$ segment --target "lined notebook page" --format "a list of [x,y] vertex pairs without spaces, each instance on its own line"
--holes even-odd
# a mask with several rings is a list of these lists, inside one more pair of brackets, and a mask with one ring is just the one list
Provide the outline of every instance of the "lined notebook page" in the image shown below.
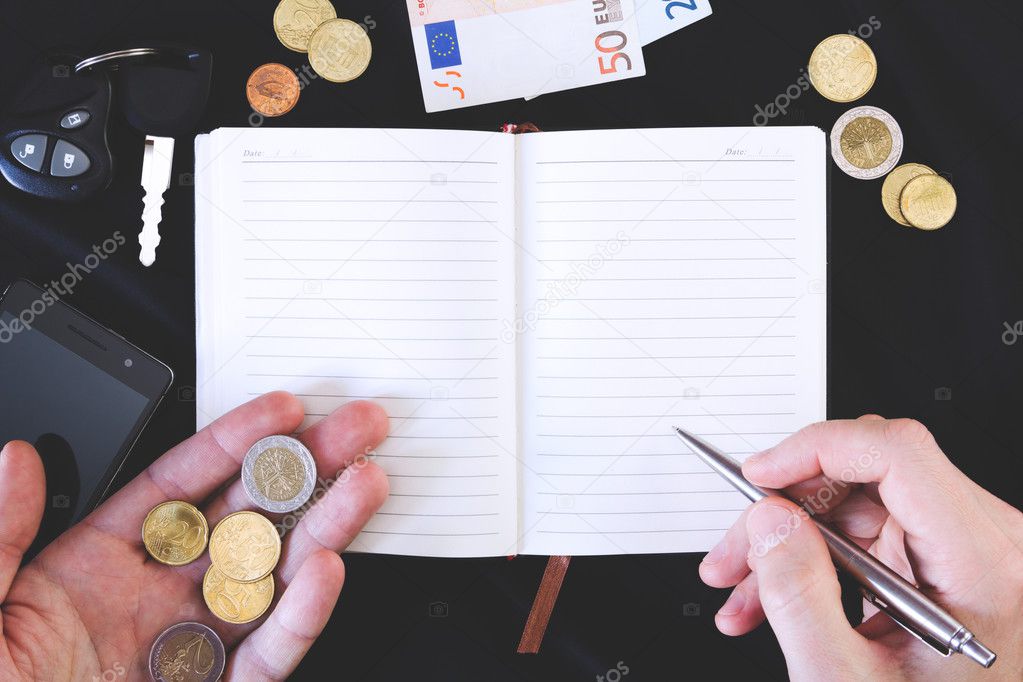
[[609,554],[708,550],[748,503],[686,450],[670,431],[675,423],[740,458],[773,444],[792,431],[825,416],[826,236],[825,142],[821,130],[806,128],[708,129],[573,132],[521,136],[519,140],[519,177],[523,180],[521,237],[530,255],[521,256],[520,304],[523,453],[521,484],[522,552],[538,554]]
[[252,130],[222,129],[197,140],[197,201],[198,413],[200,426],[262,392],[284,388],[301,397],[307,411],[303,429],[346,402],[364,397],[380,403],[391,416],[391,434],[374,458],[389,474],[392,495],[351,547],[358,551],[439,556],[503,555],[514,552],[516,536],[516,476],[515,361],[513,347],[500,341],[500,323],[514,311],[514,139],[509,135],[445,131],[307,129]]

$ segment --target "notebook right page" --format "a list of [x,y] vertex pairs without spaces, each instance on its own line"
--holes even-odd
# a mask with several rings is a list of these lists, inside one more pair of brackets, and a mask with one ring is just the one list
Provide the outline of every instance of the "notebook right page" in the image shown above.
[[824,134],[817,128],[708,128],[545,133],[519,136],[520,220],[519,311],[522,442],[520,528],[522,553],[576,555],[704,551],[713,546],[748,503],[693,455],[671,433],[673,423],[695,433],[741,460],[803,426],[826,417],[826,147]]

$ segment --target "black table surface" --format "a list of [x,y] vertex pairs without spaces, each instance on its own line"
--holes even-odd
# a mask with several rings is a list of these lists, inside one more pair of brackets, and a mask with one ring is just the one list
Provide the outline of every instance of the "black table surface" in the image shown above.
[[[825,36],[871,26],[868,39],[880,63],[877,83],[862,103],[880,106],[896,116],[905,134],[904,160],[927,164],[953,181],[959,196],[958,217],[947,227],[931,234],[895,225],[881,210],[879,181],[856,181],[835,170],[831,180],[829,418],[845,418],[867,413],[918,418],[929,426],[950,457],[975,480],[1018,507],[1022,501],[1016,433],[1023,373],[1023,340],[1006,331],[1023,318],[1023,228],[1019,161],[1023,146],[1023,51],[1023,9],[1009,0],[943,0],[792,2],[715,0],[713,16],[645,48],[647,76],[610,85],[444,113],[424,114],[405,6],[400,1],[338,0],[339,14],[372,25],[373,62],[363,77],[346,86],[314,81],[294,111],[266,126],[415,127],[495,130],[504,122],[533,121],[546,130],[667,126],[750,125],[756,112],[797,81],[814,45]],[[589,680],[627,666],[626,680],[680,679],[707,670],[724,680],[744,675],[784,680],[785,663],[768,627],[734,640],[717,633],[712,617],[727,595],[702,585],[697,576],[698,554],[574,559],[539,656],[519,656],[514,650],[546,560],[542,557],[454,560],[348,555],[348,580],[335,616],[294,679]],[[306,58],[279,45],[272,28],[273,0],[139,0],[8,2],[0,13],[0,92],[9,94],[43,48],[78,45],[86,54],[161,38],[209,47],[214,53],[214,83],[202,129],[249,125],[244,80],[257,65],[275,60],[299,69]],[[119,485],[194,430],[194,334],[193,189],[183,176],[194,168],[191,139],[180,139],[174,159],[174,181],[166,196],[159,258],[151,269],[140,267],[135,249],[121,248],[76,287],[69,301],[169,363],[177,382],[133,451]],[[0,282],[20,277],[48,283],[117,228],[133,236],[140,227],[141,136],[115,123],[110,136],[119,171],[110,190],[86,204],[72,207],[34,200],[5,185],[0,188]],[[810,90],[770,124],[830,127],[848,105],[830,103]],[[431,616],[431,604],[446,604],[446,617]]]

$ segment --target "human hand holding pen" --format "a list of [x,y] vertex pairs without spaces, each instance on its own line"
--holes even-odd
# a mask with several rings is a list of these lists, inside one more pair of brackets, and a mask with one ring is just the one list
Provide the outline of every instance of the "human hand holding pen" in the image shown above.
[[900,680],[1023,679],[1023,641],[1019,636],[1023,610],[1023,514],[977,486],[949,462],[925,428],[917,422],[868,416],[854,421],[835,421],[812,425],[743,464],[744,477],[763,487],[783,489],[927,593],[970,627],[1000,656],[991,671],[980,669],[963,657],[942,658],[867,603],[864,624],[850,628],[840,604],[838,580],[822,536],[812,523],[803,523],[797,505],[777,497],[761,501],[745,512],[699,568],[704,581],[715,587],[736,587],[715,619],[720,630],[729,635],[746,634],[767,618],[776,633],[793,679],[887,679]]

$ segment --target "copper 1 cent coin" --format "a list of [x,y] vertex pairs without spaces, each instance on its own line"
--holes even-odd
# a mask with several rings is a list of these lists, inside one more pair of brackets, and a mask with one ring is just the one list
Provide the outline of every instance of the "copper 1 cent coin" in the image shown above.
[[301,89],[298,77],[290,68],[278,63],[267,63],[255,69],[247,81],[246,90],[247,99],[253,109],[264,116],[273,117],[280,116],[290,111],[297,104]]

